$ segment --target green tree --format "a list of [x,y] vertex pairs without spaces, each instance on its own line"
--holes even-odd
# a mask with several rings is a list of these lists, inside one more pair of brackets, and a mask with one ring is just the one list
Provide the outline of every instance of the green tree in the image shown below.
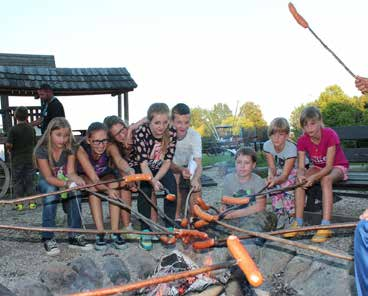
[[223,121],[227,118],[231,116],[232,116],[232,112],[228,105],[226,104],[220,103],[218,103],[213,106],[209,113],[210,119],[215,126],[223,124]]
[[262,112],[259,105],[256,104],[252,102],[245,102],[240,108],[238,119],[238,123],[237,124],[241,127],[249,128],[250,127],[263,127],[267,126],[267,122],[264,120]]

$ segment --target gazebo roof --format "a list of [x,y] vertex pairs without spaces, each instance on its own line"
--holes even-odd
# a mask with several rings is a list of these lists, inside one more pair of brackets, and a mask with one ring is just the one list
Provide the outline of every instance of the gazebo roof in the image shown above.
[[0,95],[25,96],[33,96],[38,95],[36,91],[42,83],[47,83],[53,88],[55,95],[63,96],[72,95],[117,94],[129,92],[138,86],[125,68],[60,68],[36,66],[0,66]]

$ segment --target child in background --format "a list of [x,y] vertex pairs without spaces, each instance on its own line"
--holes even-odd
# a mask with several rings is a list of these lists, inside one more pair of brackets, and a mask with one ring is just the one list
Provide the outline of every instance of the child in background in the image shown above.
[[[190,117],[191,119],[190,109],[186,104],[180,103],[172,107],[171,117],[173,125],[176,129],[177,135],[177,141],[175,153],[171,166],[176,179],[178,191],[176,215],[176,219],[181,219],[183,217],[187,196],[191,188],[194,190],[189,198],[189,206],[188,211],[191,217],[196,197],[201,196],[201,185],[202,163],[202,143],[200,134],[190,127]],[[191,175],[191,162],[195,168]]]
[[[223,191],[223,196],[241,197],[247,195],[257,193],[263,189],[266,184],[264,179],[252,172],[256,168],[257,154],[253,149],[247,148],[241,148],[236,152],[235,159],[235,173],[232,173],[225,176]],[[266,196],[252,197],[248,205],[248,206],[243,209],[233,211],[228,213],[225,217],[225,219],[233,219],[251,215],[258,212],[264,211],[266,206]]]
[[[31,125],[27,123],[28,113],[28,109],[22,106],[15,109],[15,119],[17,120],[17,124],[10,129],[7,138],[6,148],[9,154],[12,172],[14,193],[16,198],[33,195],[35,190],[33,180],[34,180],[35,172],[32,155],[33,155],[33,150],[36,144],[36,136],[35,131]],[[16,204],[16,210],[23,210],[23,204]],[[36,203],[32,202],[29,204],[29,208],[32,209],[36,208]]]
[[[297,177],[299,182],[304,182],[303,187],[296,188],[296,221],[291,225],[291,229],[303,226],[303,219],[306,190],[319,180],[322,190],[322,199],[323,215],[321,224],[326,225],[330,224],[333,205],[333,197],[332,184],[341,180],[347,180],[347,173],[349,165],[340,145],[340,141],[338,136],[334,130],[323,126],[322,116],[318,108],[312,106],[304,109],[301,114],[300,120],[300,124],[303,129],[304,133],[297,141],[298,159],[298,166]],[[327,229],[325,230],[318,230],[311,240],[318,243],[324,242],[332,236],[332,231]],[[305,160],[307,153],[312,165],[307,171],[305,168]],[[284,237],[295,237],[297,233],[293,232],[284,235]]]
[[[74,140],[69,123],[65,118],[57,117],[51,120],[44,134],[37,144],[34,153],[35,161],[40,172],[39,189],[41,193],[47,193],[56,191],[65,188],[72,188],[86,183],[75,172],[75,153]],[[75,194],[70,194],[65,199],[58,195],[50,195],[43,199],[42,227],[56,227],[55,221],[58,201],[61,199],[65,206],[68,217],[67,221],[70,228],[81,228],[81,216],[80,197]],[[48,255],[56,255],[60,252],[54,239],[54,233],[50,232],[42,232],[42,238],[46,251]],[[69,247],[78,247],[85,250],[91,249],[91,245],[87,244],[82,235],[69,233]]]
[[[99,182],[101,180],[108,180],[116,178],[115,172],[111,165],[114,163],[118,170],[121,176],[125,175],[130,172],[129,164],[123,159],[122,159],[116,146],[108,143],[107,127],[103,123],[95,122],[88,127],[86,139],[81,142],[77,152],[78,166],[78,171],[83,177],[86,183],[90,184]],[[103,219],[102,202],[100,198],[92,194],[88,197],[92,214],[97,230],[102,232],[96,236],[95,250],[105,250],[107,246],[103,232],[104,228]],[[118,185],[115,181],[106,185],[102,184],[92,188],[92,190],[102,190],[106,192],[110,198],[116,199],[120,199],[120,191],[112,188]],[[110,203],[109,206],[111,221],[111,229],[116,232],[119,228],[120,207]],[[123,249],[125,246],[125,241],[118,232],[111,235],[112,241],[112,246],[117,249]]]
[[[268,129],[268,135],[270,139],[264,143],[263,149],[266,155],[268,166],[268,173],[267,182],[269,188],[276,186],[278,188],[283,188],[289,186],[294,185],[296,180],[296,167],[297,149],[295,144],[288,140],[289,138],[290,127],[288,121],[284,118],[280,117],[272,120],[272,121]],[[295,219],[295,206],[294,191],[289,191],[271,195],[272,199],[272,206],[273,210],[277,216],[277,228],[280,229],[293,223]]]

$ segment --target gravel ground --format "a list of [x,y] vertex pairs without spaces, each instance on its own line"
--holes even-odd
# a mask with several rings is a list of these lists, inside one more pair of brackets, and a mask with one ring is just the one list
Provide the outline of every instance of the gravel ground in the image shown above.
[[[61,255],[54,257],[49,257],[45,253],[38,233],[12,231],[6,230],[0,230],[0,283],[12,289],[22,277],[30,277],[38,280],[39,271],[52,262],[68,262],[74,258],[81,256],[83,252],[73,249],[68,248],[65,234],[59,234],[56,236],[61,250]],[[41,225],[42,206],[32,210],[27,210],[20,212],[13,210],[11,206],[0,207],[1,224],[8,225],[37,226]],[[347,197],[338,202],[334,206],[334,214],[347,216],[358,217],[366,207],[368,209],[368,199],[356,198],[351,198]],[[209,204],[217,206],[220,199],[223,179],[223,169],[216,167],[204,170],[204,174],[214,179],[218,182],[218,186],[214,187],[205,187],[203,190],[203,197]],[[323,244],[325,248],[337,249],[351,253],[352,251],[352,238],[353,232],[350,230],[339,231],[328,243]],[[83,219],[85,224],[93,224],[88,205],[84,202],[83,207]],[[155,244],[154,250],[148,254],[153,257],[158,258],[167,251],[159,244]],[[66,225],[66,221],[61,206],[58,206],[57,225],[61,227]],[[109,248],[106,254],[114,254],[120,257],[124,260],[126,259],[123,251],[117,251]],[[130,248],[137,250],[137,257],[143,251],[139,249],[137,243],[133,242],[128,244]],[[101,256],[101,252],[93,251],[88,252],[90,256],[97,261]],[[132,271],[132,280],[136,279]],[[93,242],[93,236],[88,237]],[[105,203],[105,214],[107,214]]]

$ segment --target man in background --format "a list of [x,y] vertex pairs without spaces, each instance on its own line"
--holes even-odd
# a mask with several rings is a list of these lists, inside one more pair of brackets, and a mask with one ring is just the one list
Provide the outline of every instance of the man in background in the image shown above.
[[49,123],[53,118],[58,117],[65,117],[65,114],[63,106],[59,100],[54,96],[53,90],[50,85],[46,84],[42,84],[37,92],[39,97],[41,100],[41,117],[31,123],[34,126],[41,126],[41,131],[43,135]]

